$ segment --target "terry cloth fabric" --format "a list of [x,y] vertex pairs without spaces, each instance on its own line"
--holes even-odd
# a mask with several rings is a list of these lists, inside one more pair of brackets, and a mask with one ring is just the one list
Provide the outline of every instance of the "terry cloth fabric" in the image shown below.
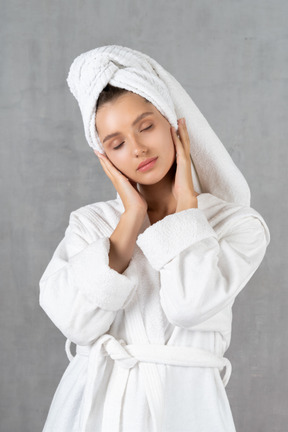
[[[72,212],[64,235],[40,280],[40,306],[67,339],[65,346],[67,355],[70,361],[55,392],[44,427],[42,432],[166,432],[170,431],[209,432],[236,432],[228,398],[225,389],[232,370],[229,359],[223,356],[230,345],[232,330],[232,307],[236,298],[250,280],[262,261],[270,240],[269,230],[262,216],[252,208],[226,202],[208,193],[198,195],[198,208],[192,208],[168,215],[152,225],[147,214],[139,231],[133,255],[126,270],[121,274],[109,266],[110,236],[114,231],[124,210],[122,201],[117,199],[89,204]],[[75,357],[70,351],[70,341],[77,345]]]
[[78,102],[82,116],[85,134],[88,143],[92,148],[104,153],[103,147],[96,130],[95,123],[95,109],[99,95],[108,83],[116,87],[120,87],[138,94],[150,101],[177,131],[177,119],[185,116],[190,142],[192,177],[195,191],[199,193],[210,193],[225,201],[250,206],[251,195],[249,186],[243,175],[235,164],[230,155],[189,95],[178,81],[154,59],[142,52],[118,45],[106,45],[83,53],[74,59],[70,67],[67,80],[70,90]]

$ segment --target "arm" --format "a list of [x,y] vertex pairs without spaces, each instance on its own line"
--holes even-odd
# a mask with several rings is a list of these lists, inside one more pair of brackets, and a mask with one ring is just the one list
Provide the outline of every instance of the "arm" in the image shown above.
[[40,280],[40,294],[39,299],[40,305],[52,321],[66,337],[77,344],[86,345],[91,343],[108,330],[115,317],[118,310],[125,308],[133,296],[136,283],[134,263],[132,259],[125,271],[121,274],[109,266],[110,239],[98,233],[91,243],[88,232],[83,224],[78,219],[73,211],[70,217],[69,225],[66,230],[64,237],[56,249],[49,263]]
[[196,207],[166,217],[149,227],[138,238],[137,243],[153,267],[160,271],[161,286],[160,297],[162,307],[168,319],[172,324],[185,328],[189,328],[201,323],[216,314],[232,301],[249,280],[259,266],[264,256],[270,238],[268,228],[263,219],[255,210],[251,209],[240,212],[238,217],[233,216],[233,222],[220,238],[210,224],[204,212]]
[[109,265],[112,268],[122,274],[127,267],[133,254],[135,247],[136,239],[143,222],[143,217],[146,213],[134,211],[125,211],[121,216],[120,220],[116,228],[110,237]]

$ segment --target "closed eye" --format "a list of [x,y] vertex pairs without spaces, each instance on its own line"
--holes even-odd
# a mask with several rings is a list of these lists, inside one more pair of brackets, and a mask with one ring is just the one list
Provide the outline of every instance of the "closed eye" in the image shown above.
[[[113,151],[114,150],[115,150],[121,147],[124,142],[123,142],[118,145],[119,146],[114,147]],[[142,130],[142,131],[140,132],[145,131],[151,128],[153,125],[151,124],[150,126]]]
[[117,146],[114,148],[112,149],[114,150],[120,148],[124,142],[121,143]]
[[150,129],[152,126],[151,124],[150,126],[142,130],[142,131]]

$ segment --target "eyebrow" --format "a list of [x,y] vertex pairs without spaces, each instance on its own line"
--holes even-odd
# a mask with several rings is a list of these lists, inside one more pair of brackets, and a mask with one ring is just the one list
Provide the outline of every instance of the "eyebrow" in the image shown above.
[[[133,126],[143,118],[148,115],[153,114],[154,114],[154,112],[148,111],[149,112],[144,112],[137,117],[132,123],[132,127]],[[120,134],[120,132],[115,132],[113,133],[108,135],[104,138],[103,143],[113,137]]]

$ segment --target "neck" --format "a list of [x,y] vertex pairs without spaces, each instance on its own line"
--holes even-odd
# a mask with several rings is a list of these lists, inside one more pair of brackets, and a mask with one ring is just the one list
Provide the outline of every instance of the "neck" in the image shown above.
[[176,200],[172,193],[172,187],[175,176],[176,164],[174,163],[171,168],[168,172],[166,176],[159,182],[152,185],[147,185],[139,184],[139,190],[145,199],[148,205],[147,213],[151,213],[160,214],[162,215],[174,213],[176,210]]

